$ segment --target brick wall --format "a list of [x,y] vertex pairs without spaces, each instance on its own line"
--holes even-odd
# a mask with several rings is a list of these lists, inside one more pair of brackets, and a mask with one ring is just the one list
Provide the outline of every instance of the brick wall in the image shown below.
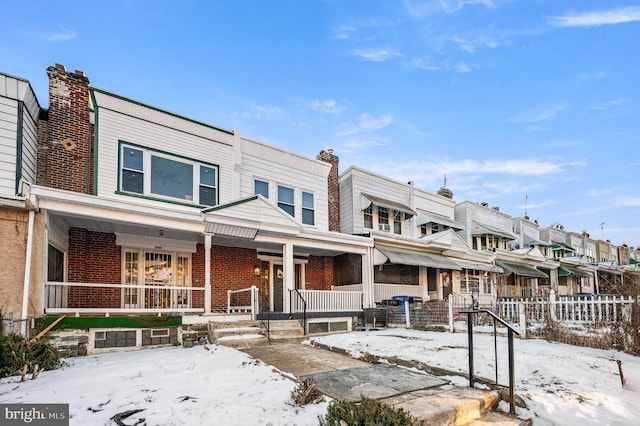
[[227,301],[227,290],[237,290],[250,287],[251,285],[259,286],[260,282],[260,277],[254,274],[254,268],[258,263],[256,250],[231,247],[213,246],[211,258],[211,277],[212,299],[212,310],[222,309],[226,309]]
[[317,157],[318,160],[332,164],[332,167],[328,176],[328,214],[329,230],[339,232],[340,230],[340,203],[339,174],[339,157],[333,154],[333,149],[328,150],[321,150]]
[[[71,228],[69,232],[68,267],[68,282],[85,283],[100,283],[121,284],[121,248],[116,245],[116,238],[114,234],[94,232],[85,229]],[[69,307],[76,308],[121,308],[121,290],[116,288],[69,287]]]
[[334,271],[333,258],[327,257],[310,256],[305,269],[305,279],[306,289],[313,290],[330,290],[332,285],[338,285],[334,280]]
[[57,64],[46,69],[49,79],[49,101],[48,122],[46,128],[39,129],[44,139],[39,140],[39,164],[38,183],[42,185],[89,194],[93,194],[93,130],[89,120],[89,80],[81,71],[67,72],[63,65]]

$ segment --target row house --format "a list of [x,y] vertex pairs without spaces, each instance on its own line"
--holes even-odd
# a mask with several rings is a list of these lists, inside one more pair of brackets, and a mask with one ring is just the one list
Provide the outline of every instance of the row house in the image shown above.
[[459,232],[460,236],[475,250],[494,253],[496,257],[495,263],[502,270],[497,276],[496,288],[498,297],[506,297],[511,298],[540,296],[546,293],[556,280],[557,263],[547,258],[541,249],[548,253],[548,244],[539,239],[538,225],[527,218],[514,218],[500,211],[498,207],[491,207],[486,203],[475,203],[468,201],[457,203],[454,210],[455,220],[463,224],[465,228]]
[[0,251],[3,261],[3,272],[0,276],[0,311],[3,317],[25,318],[35,311],[30,306],[30,300],[19,291],[15,291],[15,287],[38,279],[39,270],[33,259],[42,258],[42,245],[30,238],[35,229],[43,226],[42,218],[36,215],[35,208],[30,199],[22,194],[22,182],[36,182],[37,164],[38,125],[41,109],[30,83],[24,79],[0,73]]
[[[339,205],[328,198],[328,179],[338,171],[327,154],[311,159],[242,136],[239,131],[217,128],[92,86],[82,71],[69,72],[62,64],[47,68],[49,80],[49,109],[42,114],[28,83],[5,75],[2,101],[13,120],[7,143],[14,169],[8,172],[2,199],[4,264],[16,264],[15,271],[3,277],[1,309],[23,319],[48,315],[89,316],[154,315],[181,316],[183,323],[212,321],[234,311],[255,317],[288,318],[306,308],[312,321],[341,322],[341,329],[350,329],[352,317],[373,304],[372,287],[373,240],[366,236],[344,234],[330,230],[330,211],[338,211]],[[344,278],[340,271],[346,256],[354,270],[349,281],[360,286],[360,291],[331,291]],[[106,334],[97,331],[88,338],[99,348]]]
[[370,236],[374,242],[374,254],[372,260],[375,302],[380,302],[395,295],[419,297],[424,300],[442,300],[450,295],[458,297],[461,302],[472,303],[474,297],[487,304],[494,304],[496,295],[496,274],[499,270],[494,264],[495,254],[473,250],[457,233],[465,226],[454,219],[455,203],[449,190],[443,187],[435,194],[416,188],[412,182],[404,183],[352,166],[339,175],[340,201],[340,231],[345,234]]

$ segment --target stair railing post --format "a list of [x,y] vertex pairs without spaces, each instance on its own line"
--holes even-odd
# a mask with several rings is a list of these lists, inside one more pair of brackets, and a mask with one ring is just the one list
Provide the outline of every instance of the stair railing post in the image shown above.
[[468,333],[469,361],[469,387],[474,388],[474,365],[473,342],[473,322],[472,318],[473,312],[467,312],[467,329]]
[[513,331],[508,327],[508,337],[509,377],[509,384],[510,406],[510,413],[515,415],[515,383],[514,348],[514,340]]

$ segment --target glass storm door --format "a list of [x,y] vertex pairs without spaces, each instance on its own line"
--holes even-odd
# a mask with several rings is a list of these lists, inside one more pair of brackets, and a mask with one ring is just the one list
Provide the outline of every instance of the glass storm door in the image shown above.
[[274,270],[273,291],[273,311],[278,312],[283,312],[284,302],[283,298],[284,296],[284,272],[283,265],[273,265]]

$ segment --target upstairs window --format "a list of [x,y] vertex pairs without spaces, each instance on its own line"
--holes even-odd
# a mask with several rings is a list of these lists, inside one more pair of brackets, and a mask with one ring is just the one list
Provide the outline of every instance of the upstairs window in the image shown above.
[[187,158],[169,155],[152,150],[123,144],[121,148],[121,159],[120,190],[124,192],[143,195],[142,196],[168,198],[198,205],[214,206],[218,204],[218,170],[216,166],[204,164]]
[[315,225],[315,219],[314,196],[312,193],[302,191],[302,223],[308,225]]
[[390,230],[389,221],[389,210],[385,207],[378,207],[378,219],[379,229],[383,231],[388,231]]
[[373,228],[373,210],[372,206],[370,206],[363,210],[364,228],[371,229]]
[[287,187],[279,185],[278,188],[278,206],[292,216],[295,217],[294,189]]
[[394,229],[394,233],[399,235],[402,234],[402,220],[404,220],[404,215],[403,213],[398,211],[394,211],[393,222]]
[[268,199],[269,197],[269,184],[268,182],[256,179],[254,182],[254,194],[258,195],[262,195],[264,197]]

